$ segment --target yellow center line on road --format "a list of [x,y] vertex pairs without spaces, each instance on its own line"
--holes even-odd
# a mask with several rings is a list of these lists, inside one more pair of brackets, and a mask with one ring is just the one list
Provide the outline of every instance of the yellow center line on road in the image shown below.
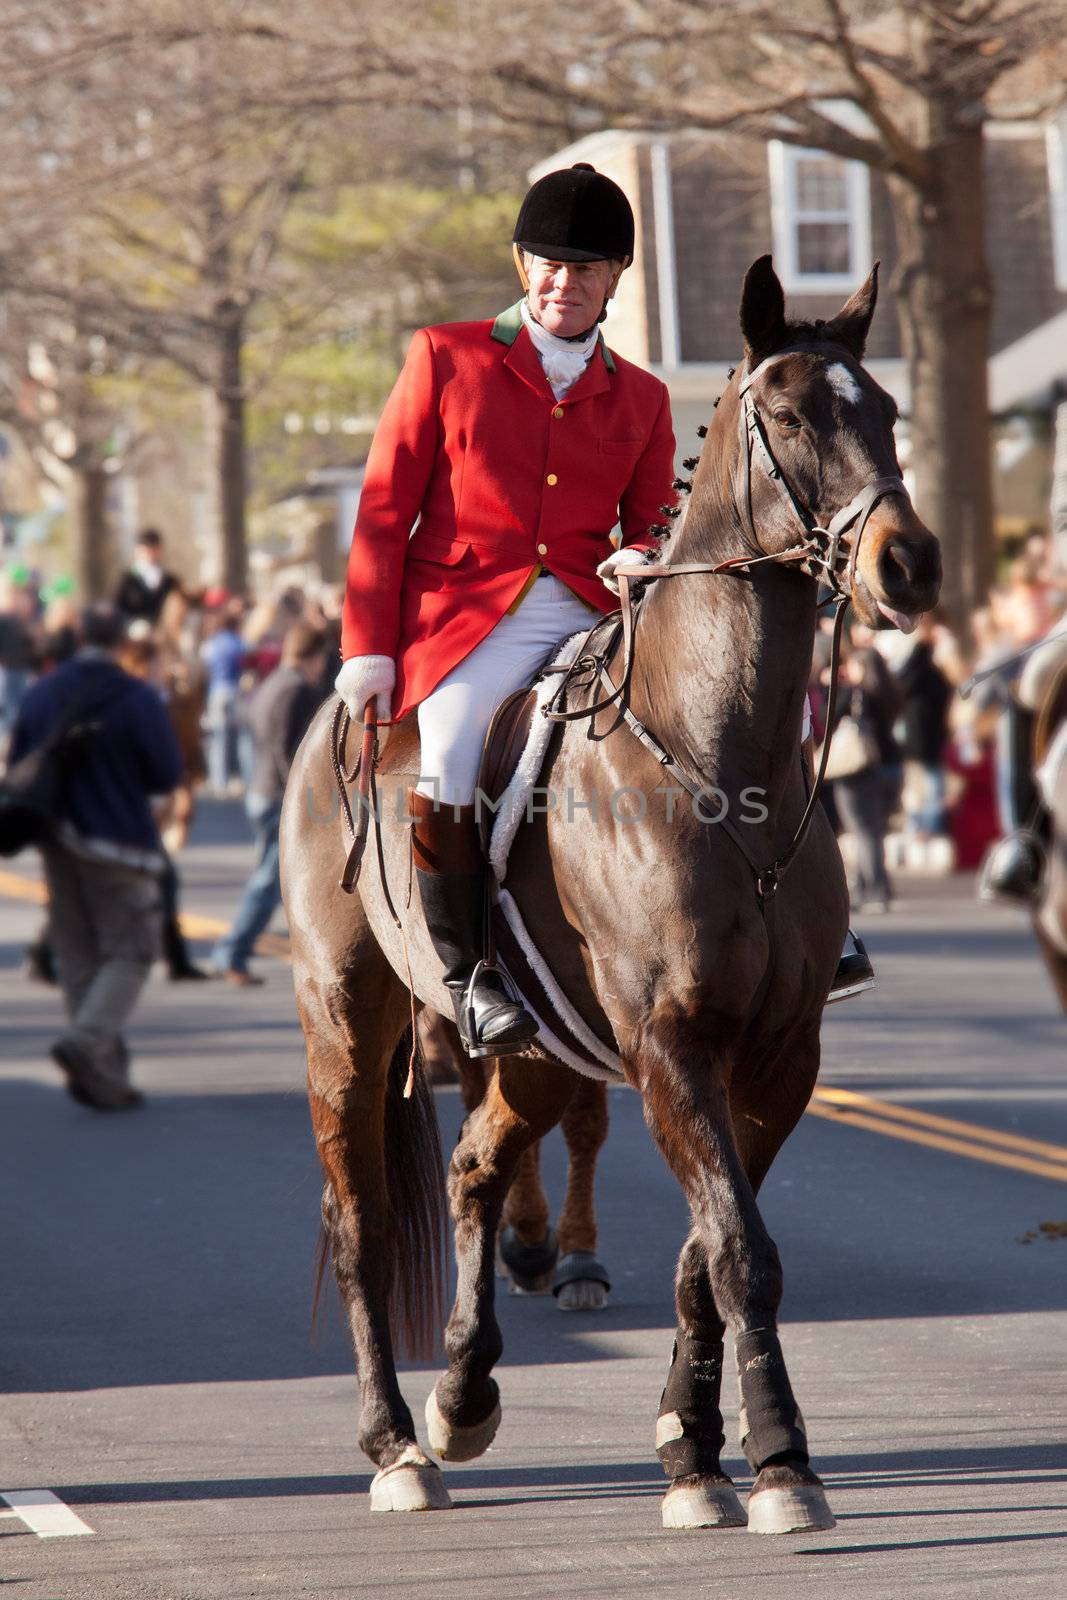
[[[1067,1149],[1060,1151],[1056,1163],[1037,1160],[970,1139],[951,1137],[887,1117],[856,1112],[813,1098],[807,1109],[808,1113],[825,1119],[990,1164],[1067,1183]],[[988,1131],[969,1124],[956,1124],[974,1135],[986,1135]],[[885,1103],[869,1100],[869,1104],[881,1108]]]
[[991,1129],[927,1112],[893,1102],[876,1099],[848,1090],[819,1086],[814,1092],[814,1099],[829,1104],[838,1104],[857,1113],[870,1113],[883,1118],[896,1119],[950,1136],[959,1136],[1040,1157],[1046,1156],[1057,1162],[1067,1163],[1067,1147],[1031,1139],[1023,1136]]
[[0,892],[9,897],[44,905],[48,899],[44,884],[36,880],[28,879],[19,874],[0,870]]

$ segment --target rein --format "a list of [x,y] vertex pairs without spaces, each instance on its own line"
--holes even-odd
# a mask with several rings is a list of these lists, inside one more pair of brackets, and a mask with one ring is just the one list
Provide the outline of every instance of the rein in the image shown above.
[[[740,830],[725,815],[720,822],[753,870],[761,903],[770,899],[803,843],[824,783],[832,739],[844,614],[855,577],[862,536],[874,507],[886,494],[907,491],[900,476],[877,477],[866,485],[823,528],[791,486],[773,452],[759,410],[750,392],[754,380],[771,364],[792,353],[825,353],[825,347],[798,345],[776,353],[742,377],[739,388],[740,498],[750,552],[717,562],[658,563],[629,575],[623,567],[615,572],[620,594],[620,615],[602,649],[588,649],[602,622],[593,625],[571,665],[545,669],[562,674],[558,689],[542,711],[547,720],[563,722],[589,718],[615,705],[626,727],[694,799],[706,797],[706,787],[693,780],[631,710],[627,700],[635,658],[637,610],[630,585],[696,574],[749,576],[753,568],[765,564],[789,565],[830,585],[836,605],[829,670],[830,678],[826,729],[819,766],[802,818],[786,850],[768,865],[761,865]],[[796,543],[779,552],[765,553],[758,543],[752,503],[752,471],[754,454],[802,531]],[[606,691],[604,698],[575,709],[562,708],[567,691],[579,672],[587,673],[585,683],[596,682]],[[621,638],[622,678],[616,685],[607,666]]]
[[[406,933],[389,889],[380,825],[376,771],[379,755],[377,733],[376,696],[372,696],[365,706],[360,753],[350,773],[345,767],[347,737],[352,720],[343,700],[338,702],[331,727],[330,750],[334,777],[351,842],[339,885],[346,894],[353,894],[358,883],[372,810],[376,820],[375,835],[377,862],[384,900],[390,916],[401,937],[407,977],[412,1038],[404,1098],[411,1098],[418,1047],[415,996]],[[354,781],[357,787],[358,816],[354,815],[347,789]]]

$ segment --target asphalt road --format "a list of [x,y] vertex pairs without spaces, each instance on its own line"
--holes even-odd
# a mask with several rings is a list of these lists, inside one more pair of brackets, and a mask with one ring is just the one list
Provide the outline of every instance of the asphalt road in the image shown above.
[[[822,1098],[783,1151],[765,1189],[763,1208],[785,1263],[784,1341],[814,1452],[840,1523],[833,1533],[766,1541],[744,1533],[665,1534],[652,1429],[671,1343],[671,1270],[686,1222],[680,1195],[649,1141],[633,1094],[612,1090],[612,1131],[600,1170],[601,1252],[616,1281],[604,1313],[563,1315],[551,1300],[502,1297],[504,1422],[492,1451],[468,1467],[446,1469],[455,1511],[416,1518],[371,1517],[366,1494],[371,1469],[355,1445],[356,1383],[334,1304],[313,1341],[308,1318],[320,1182],[302,1095],[302,1050],[285,963],[266,957],[263,990],[151,983],[133,1035],[137,1078],[150,1098],[143,1113],[104,1118],[72,1103],[47,1060],[56,998],[18,976],[20,953],[40,914],[0,877],[0,1491],[51,1490],[93,1533],[45,1539],[0,1504],[0,1582],[23,1600],[236,1600],[246,1597],[402,1597],[712,1596],[736,1600],[1067,1595],[1067,1238],[1040,1227],[1067,1219],[1067,1039],[1021,917],[976,905],[969,884],[902,883],[902,909],[868,928],[880,987],[827,1016]],[[206,919],[227,915],[249,857],[236,807],[206,807],[185,860],[187,909]],[[735,1447],[736,1396],[727,1384],[729,1466],[743,1487],[750,1477]],[[459,1127],[458,1094],[438,1092],[443,1139]],[[415,1368],[402,1381],[419,1410],[435,1374]],[[555,1193],[563,1183],[560,1147],[552,1140],[545,1163]],[[31,857],[12,866],[32,878]]]

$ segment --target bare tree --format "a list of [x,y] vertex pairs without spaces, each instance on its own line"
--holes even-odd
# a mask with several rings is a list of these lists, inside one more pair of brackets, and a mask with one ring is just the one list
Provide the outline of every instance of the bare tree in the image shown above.
[[[383,26],[369,5],[316,0],[303,13],[282,19],[237,0],[167,0],[145,12],[131,12],[116,0],[76,1],[57,19],[37,27],[30,12],[17,10],[0,22],[0,43],[9,45],[9,80],[16,131],[6,172],[0,172],[0,202],[18,222],[18,246],[0,255],[0,292],[37,306],[41,321],[67,318],[148,364],[166,362],[202,389],[214,577],[236,592],[246,587],[247,426],[250,340],[256,347],[255,378],[261,389],[289,352],[316,338],[362,327],[385,300],[380,280],[398,276],[413,308],[451,275],[427,271],[400,205],[393,236],[331,255],[308,249],[300,231],[362,178],[419,175],[455,180],[440,152],[441,89],[433,90],[429,50],[402,42],[400,10]],[[437,223],[424,208],[414,231],[430,241]],[[43,119],[34,108],[43,96],[54,114]]]
[[1023,79],[1030,109],[1063,96],[1063,0],[928,0],[888,7],[865,0],[795,0],[789,7],[756,0],[628,0],[624,6],[593,0],[563,26],[546,28],[544,6],[528,6],[512,18],[505,46],[488,69],[499,91],[486,97],[498,117],[565,101],[599,123],[663,130],[725,130],[826,150],[884,173],[893,201],[899,259],[895,279],[911,393],[912,459],[921,511],[943,540],[946,567],[945,600],[959,625],[985,595],[993,570],[991,459],[988,388],[992,291],[985,242],[983,128],[1018,77]]

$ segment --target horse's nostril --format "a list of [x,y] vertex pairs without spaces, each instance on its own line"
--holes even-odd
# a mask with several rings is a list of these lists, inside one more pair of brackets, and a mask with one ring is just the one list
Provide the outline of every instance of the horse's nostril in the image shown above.
[[883,581],[889,586],[903,582],[911,586],[916,581],[918,570],[915,553],[906,543],[897,539],[890,539],[884,549],[880,563]]

